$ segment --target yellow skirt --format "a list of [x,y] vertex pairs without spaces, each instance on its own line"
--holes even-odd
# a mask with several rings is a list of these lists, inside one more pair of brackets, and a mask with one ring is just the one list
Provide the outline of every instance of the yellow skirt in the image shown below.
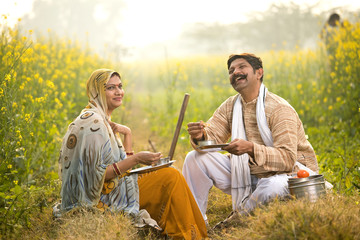
[[152,218],[157,221],[159,225],[163,230],[163,234],[166,234],[175,239],[203,239],[207,237],[207,233],[206,226],[201,213],[193,196],[184,178],[180,172],[174,168],[168,167],[144,174],[139,175],[138,179],[140,204],[140,209],[146,209]]

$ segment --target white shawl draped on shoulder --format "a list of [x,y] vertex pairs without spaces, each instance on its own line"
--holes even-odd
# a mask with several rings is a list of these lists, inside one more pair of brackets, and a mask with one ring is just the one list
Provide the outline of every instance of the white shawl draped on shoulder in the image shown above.
[[[232,188],[231,192],[232,196],[233,208],[234,211],[238,211],[242,209],[245,203],[251,194],[251,180],[249,164],[249,157],[247,153],[238,156],[238,155],[231,154],[231,182]],[[265,100],[267,89],[263,84],[261,84],[256,106],[256,112],[257,122],[261,136],[266,146],[273,146],[273,141],[272,137],[271,132],[267,124],[265,113]],[[242,105],[240,95],[235,102],[234,106],[232,122],[232,140],[237,139],[242,139],[247,140],[244,126],[242,110]]]

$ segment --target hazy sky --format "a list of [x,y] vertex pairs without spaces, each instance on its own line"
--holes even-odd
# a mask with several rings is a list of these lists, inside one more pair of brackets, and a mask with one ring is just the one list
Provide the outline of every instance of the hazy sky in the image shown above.
[[[265,10],[274,2],[278,3],[280,2],[285,3],[291,1],[281,0],[253,0],[249,1],[239,0],[161,0],[124,0],[126,3],[126,9],[122,10],[121,14],[123,21],[119,27],[122,34],[122,44],[130,46],[143,46],[155,42],[160,42],[175,38],[179,35],[184,25],[188,23],[199,22],[214,22],[225,23],[245,21],[247,16],[250,12],[256,11],[260,12]],[[33,0],[0,0],[0,15],[4,14],[8,14],[8,20],[10,24],[15,22],[21,16],[32,11],[33,4]],[[319,0],[319,9],[327,11],[341,7],[345,7],[352,10],[360,8],[360,0]],[[297,4],[314,4],[315,0],[292,0]],[[95,11],[95,16],[107,17],[105,14],[97,15]]]

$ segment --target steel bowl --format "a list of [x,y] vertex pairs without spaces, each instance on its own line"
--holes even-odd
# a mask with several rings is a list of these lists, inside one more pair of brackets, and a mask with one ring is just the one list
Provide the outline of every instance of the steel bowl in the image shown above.
[[199,148],[200,147],[202,147],[211,145],[215,145],[216,144],[215,140],[205,140],[203,141],[198,141]]

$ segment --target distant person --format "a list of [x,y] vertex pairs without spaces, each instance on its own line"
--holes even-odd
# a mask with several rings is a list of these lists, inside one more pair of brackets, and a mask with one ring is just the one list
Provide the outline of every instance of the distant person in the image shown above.
[[[245,53],[230,56],[227,62],[230,83],[239,94],[230,97],[218,107],[206,124],[201,121],[188,123],[188,131],[191,143],[195,150],[188,153],[183,166],[183,174],[197,202],[205,220],[207,220],[206,211],[209,191],[214,185],[225,193],[232,195],[233,212],[225,222],[250,212],[257,206],[264,204],[277,197],[283,197],[289,194],[287,181],[290,174],[297,172],[299,168],[308,170],[312,174],[316,174],[318,170],[318,165],[315,153],[305,134],[302,122],[294,108],[284,99],[267,90],[263,82],[264,71],[261,59],[253,54]],[[229,145],[221,148],[231,154],[225,154],[209,149],[205,152],[198,149],[200,140],[215,140],[217,144],[226,143],[231,138]]]
[[324,42],[328,55],[335,55],[337,45],[334,42],[334,37],[337,32],[342,25],[340,15],[336,13],[332,13],[334,14],[331,14],[324,26],[322,30],[320,35]]
[[[87,82],[87,93],[89,100],[88,105],[83,109],[78,117],[69,125],[68,130],[63,139],[59,161],[59,170],[62,181],[61,196],[62,200],[60,204],[54,207],[54,216],[61,216],[61,214],[78,207],[95,208],[116,213],[124,213],[131,216],[137,227],[148,225],[162,231],[163,234],[175,239],[201,239],[207,237],[206,226],[198,207],[188,187],[184,178],[178,170],[168,167],[147,173],[129,175],[129,170],[137,164],[153,165],[157,163],[161,157],[161,153],[143,152],[133,153],[131,143],[131,132],[130,128],[111,121],[111,113],[123,103],[124,91],[120,74],[112,70],[100,69],[93,72]],[[122,144],[119,133],[124,136],[124,144]]]

